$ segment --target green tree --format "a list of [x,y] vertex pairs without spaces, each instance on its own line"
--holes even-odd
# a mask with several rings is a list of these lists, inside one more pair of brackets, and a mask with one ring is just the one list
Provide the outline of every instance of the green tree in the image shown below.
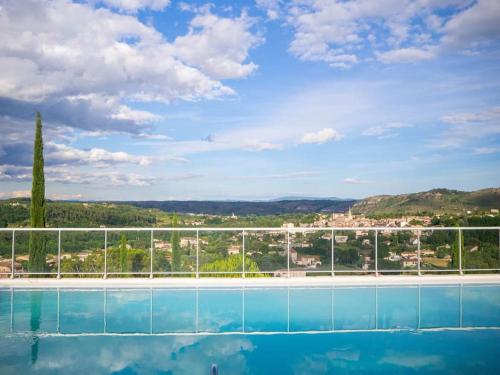
[[[219,259],[212,262],[201,265],[200,270],[201,272],[243,272],[243,261],[241,256],[237,255],[232,255],[223,259]],[[253,272],[246,275],[246,277],[262,277],[266,275],[254,272],[260,272],[258,265],[253,260],[246,258],[245,261],[245,272]],[[209,274],[207,273],[206,276],[211,277],[218,277],[231,278],[240,277],[240,274]]]
[[[461,234],[459,230],[456,230],[455,238],[453,242],[452,249],[452,264],[453,268],[458,269],[460,264],[459,260],[460,258],[460,251],[461,253],[460,244],[461,244],[463,249],[464,239],[463,234],[462,232]],[[466,260],[465,257],[465,253],[467,252],[462,251],[462,268],[464,268]]]
[[[44,228],[46,223],[45,189],[44,168],[42,126],[41,115],[37,111],[36,118],[36,128],[34,146],[32,178],[31,204],[30,209],[30,226],[33,228]],[[29,245],[29,263],[28,267],[30,272],[46,272],[46,240],[44,232],[30,232]]]
[[[172,259],[172,272],[176,272],[180,271],[181,265],[181,257],[180,238],[180,234],[178,231],[174,231],[171,236]],[[177,215],[174,214],[172,221],[172,227],[176,227],[178,224],[178,219]]]
[[119,256],[120,272],[126,272],[127,270],[127,242],[126,238],[124,234],[122,234],[120,238],[119,252]]

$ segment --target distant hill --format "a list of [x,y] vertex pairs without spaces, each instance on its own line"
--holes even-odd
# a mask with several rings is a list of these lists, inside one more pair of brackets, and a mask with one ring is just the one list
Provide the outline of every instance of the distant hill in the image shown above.
[[349,198],[327,197],[320,197],[298,196],[284,196],[286,197],[281,197],[263,201],[270,201],[275,202],[284,201],[311,200],[315,200],[315,201],[319,200],[340,201],[354,201],[357,199]]
[[269,215],[299,213],[336,212],[344,212],[357,201],[353,200],[331,200],[327,199],[313,200],[306,199],[294,200],[289,200],[286,199],[278,201],[143,201],[113,202],[117,204],[124,204],[144,208],[153,208],[168,212],[204,214],[229,215],[233,214],[238,215]]
[[434,213],[460,213],[466,211],[482,211],[489,210],[493,208],[500,208],[500,188],[489,188],[470,192],[444,189],[434,189],[429,191],[416,193],[396,195],[385,195],[373,196],[356,202],[353,207],[353,213],[362,213],[367,215],[412,214],[425,212]]

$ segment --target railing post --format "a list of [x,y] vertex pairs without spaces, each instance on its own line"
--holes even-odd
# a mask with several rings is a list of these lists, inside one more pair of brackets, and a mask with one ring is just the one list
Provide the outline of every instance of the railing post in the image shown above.
[[196,277],[198,280],[199,276],[199,230],[196,230]]
[[460,227],[458,230],[459,241],[458,239],[458,243],[459,261],[459,274],[462,275],[463,275],[462,264],[462,231]]
[[375,276],[379,276],[378,267],[378,231],[376,228],[375,233]]
[[335,276],[334,267],[334,262],[335,248],[334,242],[335,232],[332,228],[331,235],[331,275],[332,277]]
[[104,234],[105,237],[104,242],[104,273],[103,278],[106,279],[107,279],[107,242],[107,229],[105,229]]
[[12,251],[11,270],[11,279],[13,279],[15,275],[15,230],[13,230],[12,233]]
[[245,230],[243,230],[242,233],[242,278],[245,278],[245,269],[246,271],[245,264]]
[[287,232],[287,277],[290,278],[290,229],[288,229]]
[[421,246],[420,242],[421,232],[419,228],[417,231],[417,258],[418,276],[422,276],[421,269]]
[[153,279],[153,264],[154,246],[154,237],[153,230],[152,228],[150,235],[151,236],[150,241],[150,279]]
[[60,279],[61,277],[61,260],[61,230],[59,230],[58,233],[58,254],[57,273],[57,279]]

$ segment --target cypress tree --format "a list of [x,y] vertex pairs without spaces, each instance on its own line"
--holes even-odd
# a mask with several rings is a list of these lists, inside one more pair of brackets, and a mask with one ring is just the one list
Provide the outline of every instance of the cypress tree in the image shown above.
[[[44,228],[46,224],[45,189],[44,167],[43,147],[41,114],[37,111],[36,118],[36,128],[34,146],[32,178],[31,204],[30,209],[30,226],[33,228]],[[29,247],[29,272],[46,272],[46,241],[44,232],[30,232]]]

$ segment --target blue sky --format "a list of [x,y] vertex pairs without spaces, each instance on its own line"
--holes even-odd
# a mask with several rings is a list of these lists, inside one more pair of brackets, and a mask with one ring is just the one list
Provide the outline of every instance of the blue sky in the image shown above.
[[421,191],[439,187],[468,190],[500,186],[500,2],[487,0],[281,1],[277,0],[194,2],[160,0],[44,1],[24,2],[0,0],[0,197],[27,195],[30,189],[31,155],[35,110],[41,111],[44,122],[47,194],[52,199],[155,200],[178,199],[264,199],[284,196],[353,197]]

